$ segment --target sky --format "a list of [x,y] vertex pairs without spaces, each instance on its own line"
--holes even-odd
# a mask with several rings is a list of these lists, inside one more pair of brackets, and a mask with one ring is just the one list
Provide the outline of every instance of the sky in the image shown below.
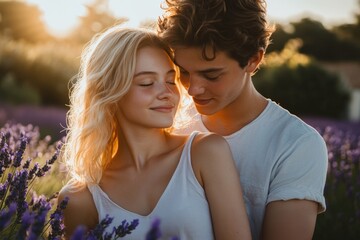
[[[311,17],[311,18],[322,22],[325,26],[329,26],[338,24],[354,22],[354,14],[360,11],[358,0],[292,0],[288,1],[282,0],[267,0],[268,15],[271,22],[283,24],[298,20],[305,16]],[[50,32],[56,35],[63,35],[76,26],[79,17],[87,14],[84,5],[93,2],[93,0],[27,0],[28,3],[37,5],[43,13],[43,19],[47,26]],[[107,8],[117,17],[126,17],[130,20],[124,26],[137,27],[143,20],[156,19],[164,11],[159,7],[163,0],[108,0]]]

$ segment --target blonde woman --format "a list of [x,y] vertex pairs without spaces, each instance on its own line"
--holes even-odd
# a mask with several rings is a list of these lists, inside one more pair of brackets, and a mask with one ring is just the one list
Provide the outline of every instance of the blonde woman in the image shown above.
[[108,214],[114,218],[112,226],[120,225],[123,220],[139,219],[139,226],[124,239],[143,239],[153,220],[159,217],[164,240],[173,235],[183,239],[251,239],[250,230],[238,176],[229,147],[222,137],[210,133],[202,134],[195,132],[190,135],[177,135],[170,133],[180,101],[180,95],[178,85],[177,70],[172,60],[172,52],[153,32],[141,29],[128,29],[113,27],[95,38],[88,46],[82,56],[81,72],[72,92],[70,110],[68,116],[68,133],[65,148],[66,163],[73,179],[60,191],[59,201],[68,196],[70,200],[65,212],[66,235],[70,236],[78,225],[84,225],[90,229]]

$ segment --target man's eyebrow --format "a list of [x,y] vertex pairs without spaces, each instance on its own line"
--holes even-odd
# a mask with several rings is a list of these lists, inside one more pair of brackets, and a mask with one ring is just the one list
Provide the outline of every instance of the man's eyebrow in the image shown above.
[[224,68],[218,67],[220,68],[210,68],[202,70],[199,70],[198,72],[203,74],[206,73],[210,73],[222,71]]
[[[218,72],[224,70],[224,67],[214,67],[210,68],[201,70],[199,70],[196,72],[203,74],[215,72]],[[188,72],[187,71],[186,69],[185,69],[175,61],[176,62],[174,62],[177,67],[182,71]]]

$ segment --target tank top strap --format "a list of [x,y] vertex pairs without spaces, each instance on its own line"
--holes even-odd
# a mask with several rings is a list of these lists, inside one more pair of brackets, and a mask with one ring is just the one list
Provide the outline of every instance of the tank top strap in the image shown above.
[[180,178],[176,180],[174,184],[178,185],[183,184],[185,184],[178,188],[180,188],[184,187],[187,191],[195,191],[200,196],[205,196],[204,190],[200,183],[199,183],[192,166],[191,149],[193,141],[197,135],[198,135],[199,131],[195,131],[190,134],[190,135],[184,147],[181,158],[179,164],[180,165],[178,170],[177,177],[179,177]]
[[[188,169],[185,170],[189,170],[188,168],[190,167],[192,170],[191,157],[191,149],[193,141],[198,133],[200,132],[198,131],[193,131],[188,138],[183,149],[179,165],[183,166]],[[180,163],[183,161],[184,161],[184,163]]]
[[102,202],[104,201],[104,196],[102,196],[100,187],[97,184],[93,183],[88,183],[87,186],[91,194],[96,208],[98,212],[101,211]]

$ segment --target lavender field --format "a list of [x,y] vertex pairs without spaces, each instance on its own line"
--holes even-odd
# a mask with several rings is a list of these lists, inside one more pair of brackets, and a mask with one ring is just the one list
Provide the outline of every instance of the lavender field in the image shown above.
[[[327,206],[326,212],[319,215],[314,237],[314,239],[360,239],[360,146],[360,122],[351,122],[311,117],[304,117],[303,120],[317,129],[327,143],[329,160],[328,175],[325,190],[325,194]],[[28,151],[37,153],[37,159],[43,162],[47,161],[42,158],[49,158],[54,152],[54,147],[46,148],[41,146],[52,146],[65,135],[64,128],[65,124],[66,108],[62,109],[47,107],[34,107],[26,106],[15,108],[8,106],[0,105],[0,129],[5,133],[13,128],[20,128],[28,132],[34,140],[34,133],[36,137],[32,144],[28,146]],[[65,170],[61,167],[61,162],[57,161],[54,165],[50,174],[35,184],[34,188],[39,194],[43,194],[49,197],[55,192],[59,190],[64,183],[66,178]],[[21,145],[21,140],[19,137],[17,145]],[[4,184],[2,179],[1,186]],[[46,181],[47,184],[41,184]]]
[[40,127],[40,132],[42,136],[50,135],[55,141],[65,136],[64,129],[66,125],[66,108],[50,107],[24,105],[15,107],[7,104],[2,104],[0,101],[0,127],[6,123],[19,123],[25,125],[29,124]]
[[326,212],[319,215],[316,229],[314,239],[360,239],[360,147],[360,122],[348,122],[311,118],[304,118],[304,120],[317,129],[326,141],[328,149],[328,154],[329,162],[327,179],[325,189],[325,194],[327,206]]

